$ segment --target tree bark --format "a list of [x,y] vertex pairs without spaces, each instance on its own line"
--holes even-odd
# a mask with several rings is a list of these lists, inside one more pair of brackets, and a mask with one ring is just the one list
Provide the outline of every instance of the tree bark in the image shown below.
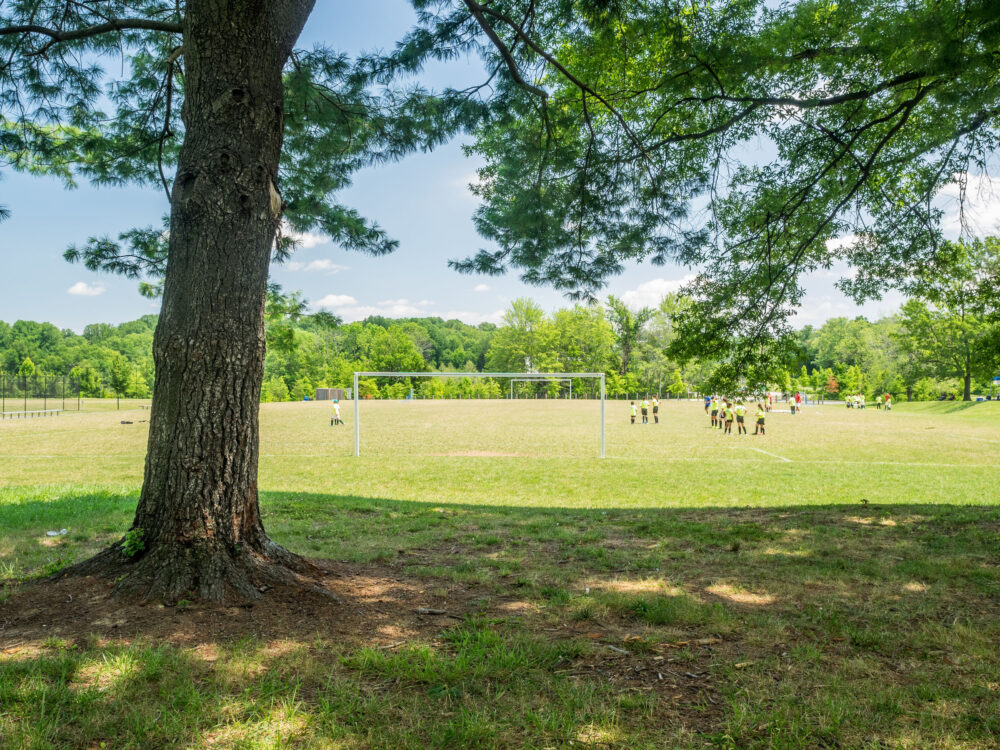
[[170,243],[162,306],[153,344],[156,371],[144,481],[130,536],[78,567],[78,571],[114,576],[117,595],[174,602],[182,598],[237,602],[258,598],[261,589],[276,582],[299,582],[316,568],[270,541],[263,528],[258,503],[258,414],[265,353],[264,306],[270,256],[282,213],[277,175],[283,135],[283,68],[316,0],[187,0],[183,42],[185,74],[184,137],[171,198]]

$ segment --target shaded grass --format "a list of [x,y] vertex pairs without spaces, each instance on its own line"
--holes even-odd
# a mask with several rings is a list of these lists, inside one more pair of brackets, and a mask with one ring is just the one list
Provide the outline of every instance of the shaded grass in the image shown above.
[[[967,506],[791,507],[777,509],[597,510],[436,505],[347,496],[264,494],[265,520],[277,541],[317,557],[376,565],[419,580],[443,599],[456,589],[478,592],[477,614],[430,639],[407,642],[394,649],[305,640],[277,644],[264,638],[217,644],[210,660],[198,649],[143,643],[48,644],[33,658],[0,658],[0,736],[14,739],[14,747],[77,747],[114,737],[116,747],[160,746],[411,748],[438,747],[570,747],[570,742],[624,748],[995,747],[1000,738],[996,707],[1000,693],[1000,557],[1000,509]],[[6,578],[43,574],[53,559],[77,559],[126,527],[136,498],[126,491],[40,490],[0,492],[0,525],[4,530]],[[72,513],[101,520],[58,540],[58,551],[39,546],[34,524]],[[677,683],[676,691],[621,677],[635,668]],[[621,657],[604,643],[629,651]]]
[[[480,404],[451,405],[432,413],[396,404],[365,404],[373,421],[366,436],[373,455],[358,461],[346,455],[351,433],[330,431],[316,405],[288,405],[263,411],[262,510],[271,537],[298,552],[413,581],[439,601],[460,593],[471,603],[465,620],[395,646],[262,636],[223,642],[206,632],[202,646],[52,637],[0,654],[0,747],[39,747],[454,748],[576,747],[657,748],[992,748],[1000,745],[1000,510],[995,489],[1000,473],[987,459],[996,433],[997,406],[905,405],[890,415],[829,410],[771,417],[768,443],[731,440],[705,429],[696,404],[664,408],[664,430],[630,428],[609,416],[609,461],[592,460],[577,431],[595,427],[589,417],[531,404],[514,430]],[[85,415],[51,426],[0,430],[0,626],[9,615],[4,602],[18,586],[93,553],[125,532],[134,513],[145,425],[120,425],[113,415]],[[454,446],[496,447],[490,440],[511,442],[526,458],[441,456]],[[753,445],[793,460],[789,464],[748,449]]]
[[617,735],[626,733],[642,747],[653,748],[657,732],[641,728],[641,720],[649,715],[648,702],[624,703],[613,688],[576,684],[552,674],[552,666],[581,652],[571,644],[544,644],[504,624],[470,620],[445,632],[440,645],[411,645],[393,652],[364,648],[346,652],[322,640],[305,644],[237,641],[214,649],[210,666],[199,651],[140,643],[125,646],[110,644],[80,648],[51,645],[33,660],[0,662],[0,735],[14,747],[81,747],[107,740],[108,747],[362,747],[387,748],[544,746],[572,742],[586,725]]

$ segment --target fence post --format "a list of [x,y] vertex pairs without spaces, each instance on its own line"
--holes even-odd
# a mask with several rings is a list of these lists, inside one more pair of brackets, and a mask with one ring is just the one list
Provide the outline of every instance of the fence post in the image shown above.
[[47,410],[47,375],[43,375],[43,410]]

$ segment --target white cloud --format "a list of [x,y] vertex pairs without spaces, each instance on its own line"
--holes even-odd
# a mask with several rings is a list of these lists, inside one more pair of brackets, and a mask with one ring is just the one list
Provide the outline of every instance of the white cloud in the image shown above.
[[484,283],[480,283],[474,287],[474,292],[487,292],[491,290],[490,286]]
[[852,300],[841,294],[810,295],[806,297],[801,308],[796,311],[793,316],[795,326],[809,325],[820,326],[833,317],[845,317],[851,319],[862,316],[874,321],[894,314],[903,302],[903,296],[897,292],[887,292],[881,300],[875,300],[859,306]]
[[406,299],[384,300],[374,305],[359,304],[357,299],[348,295],[329,294],[315,303],[315,307],[335,310],[338,315],[348,322],[359,320],[372,316],[397,317],[408,317],[425,315],[429,314],[426,310],[417,305],[433,304],[426,300],[415,305]]
[[504,310],[500,309],[487,313],[482,313],[466,311],[448,311],[437,315],[445,320],[456,319],[471,325],[476,325],[486,322],[497,324],[501,323],[503,318]]
[[420,316],[428,314],[415,306],[404,304],[380,304],[378,305],[362,305],[341,307],[336,311],[347,321],[361,320],[371,316],[379,316],[391,318]]
[[72,295],[85,296],[98,296],[104,293],[107,289],[101,284],[90,285],[85,282],[81,281],[76,283],[67,290],[68,293]]
[[[979,236],[997,232],[1000,227],[1000,178],[981,176],[968,176],[965,188],[964,208],[961,203],[962,191],[961,186],[958,182],[947,185],[939,194],[938,198],[945,213],[942,223],[942,227],[946,234],[956,236],[965,230]],[[957,175],[955,179],[961,179],[962,175]]]
[[453,310],[444,312],[437,312],[430,308],[436,303],[425,299],[415,303],[405,298],[383,300],[375,304],[359,304],[357,299],[349,295],[329,294],[316,302],[314,307],[333,310],[347,322],[362,320],[371,316],[379,316],[392,318],[434,316],[449,319],[455,318],[474,325],[484,322],[501,323],[503,310],[486,313]]
[[338,264],[329,259],[318,259],[309,262],[293,261],[286,263],[284,267],[288,270],[293,271],[320,272],[326,272],[330,274],[334,274],[343,271],[349,270],[349,267]]
[[832,238],[826,241],[826,248],[832,252],[839,252],[852,247],[857,243],[860,238],[855,234],[850,234],[843,237]]
[[318,308],[325,308],[334,309],[357,304],[357,300],[353,297],[348,295],[328,294],[314,304]]
[[297,232],[285,223],[283,230],[284,235],[293,239],[299,247],[306,249],[329,243],[331,239],[323,234],[307,232]]
[[460,186],[466,193],[470,193],[471,189],[481,187],[484,183],[478,172],[472,172],[463,175],[455,181],[455,185]]
[[634,289],[627,291],[621,295],[622,301],[629,307],[634,309],[648,306],[653,307],[658,306],[667,294],[677,292],[685,285],[691,282],[697,277],[693,274],[689,274],[680,279],[673,279],[657,278],[640,284]]

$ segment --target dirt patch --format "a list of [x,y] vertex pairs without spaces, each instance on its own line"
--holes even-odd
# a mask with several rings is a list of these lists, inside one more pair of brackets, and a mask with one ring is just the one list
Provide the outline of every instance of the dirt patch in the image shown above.
[[123,603],[110,597],[111,582],[91,577],[76,577],[30,584],[12,594],[0,607],[0,650],[5,656],[52,637],[74,641],[95,637],[124,642],[140,638],[190,647],[247,636],[263,639],[324,637],[348,644],[382,645],[401,640],[427,639],[472,611],[472,601],[481,599],[481,592],[451,588],[446,598],[430,590],[426,580],[408,580],[382,567],[338,565],[321,583],[341,601],[296,589],[270,588],[252,606],[228,607],[184,602],[172,608],[156,603],[139,604]]

